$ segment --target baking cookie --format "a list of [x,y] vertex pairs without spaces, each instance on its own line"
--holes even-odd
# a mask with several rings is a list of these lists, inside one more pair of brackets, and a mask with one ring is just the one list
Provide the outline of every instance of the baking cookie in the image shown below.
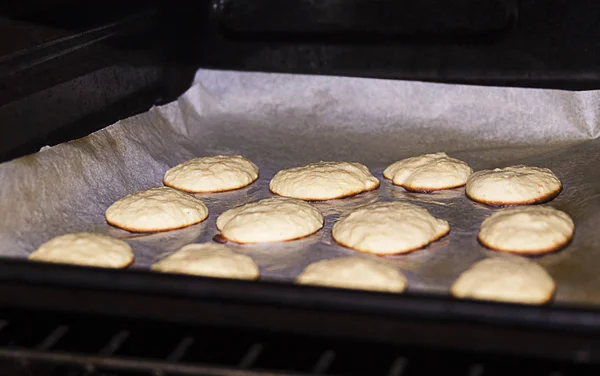
[[191,193],[218,192],[233,190],[244,187],[255,181],[258,177],[258,167],[253,163],[247,159],[239,155],[220,155],[216,156],[195,158],[182,163],[168,170],[165,174],[162,182],[167,186]]
[[549,201],[558,195],[562,189],[562,185],[560,181],[552,171],[546,168],[539,168],[519,165],[499,169],[478,171],[470,176],[466,184],[466,195],[471,199],[475,201],[494,206],[525,204],[534,204]]
[[206,243],[202,244],[190,244],[183,247],[174,253],[151,266],[151,271],[186,274],[219,278],[242,279],[249,279],[254,280],[259,278],[259,269],[255,262],[248,256],[235,252],[225,245],[212,243]]
[[275,174],[269,185],[271,192],[283,196],[297,198],[305,200],[326,200],[347,197],[375,189],[380,185],[379,180],[372,175],[366,166],[359,163],[339,162],[318,162],[304,166],[281,170]]
[[106,219],[109,224],[133,232],[152,232],[172,230],[189,226],[200,222],[208,217],[208,209],[201,200],[193,196],[168,187],[159,187],[133,193],[113,203],[106,211]]
[[357,257],[344,257],[328,260],[322,260],[311,264],[305,268],[296,281],[299,284],[317,285],[329,287],[390,292],[401,292],[406,288],[407,282],[403,274],[394,267],[384,262]]
[[131,264],[134,260],[134,256],[130,246],[125,242],[102,234],[81,232],[62,235],[54,238],[44,243],[35,251],[28,256],[29,260],[42,262],[70,264],[84,266],[88,266],[108,268],[123,268]]
[[447,234],[450,230],[448,222],[434,217],[425,209],[416,205],[405,202],[379,202],[361,207],[339,221],[333,226],[332,235],[335,241],[344,246],[358,251],[380,255],[386,255],[406,253],[423,247]]
[[274,242],[292,240],[308,236],[316,232],[323,227],[323,218],[321,214],[314,206],[301,200],[288,198],[269,198],[228,210],[218,217],[216,224],[224,237],[231,241],[239,243],[251,243]]
[[540,254],[554,251],[562,247],[570,241],[574,232],[574,223],[568,214],[548,206],[517,206],[496,211],[483,221],[478,237],[481,243],[487,247],[495,250],[523,254]]
[[552,278],[542,267],[535,263],[523,258],[513,256],[506,257],[489,258],[478,262],[462,273],[451,288],[451,293],[454,297],[529,304],[541,304],[550,300],[555,290],[555,284]]
[[398,161],[390,165],[384,170],[383,175],[386,178],[392,180],[393,184],[401,186],[410,191],[425,192],[447,189],[463,186],[473,171],[465,162],[450,157],[444,152],[432,154],[427,154]]

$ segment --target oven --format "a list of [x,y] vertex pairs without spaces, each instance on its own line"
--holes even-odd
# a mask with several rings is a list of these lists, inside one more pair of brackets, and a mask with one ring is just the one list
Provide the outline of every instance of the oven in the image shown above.
[[[91,134],[120,121],[176,101],[194,84],[201,83],[200,101],[226,98],[243,103],[227,91],[237,82],[260,98],[262,81],[276,91],[272,77],[290,77],[286,84],[300,86],[307,76],[320,88],[343,84],[329,95],[331,99],[353,87],[377,87],[372,80],[452,87],[522,90],[518,99],[537,92],[544,96],[583,95],[564,100],[584,108],[582,121],[578,114],[564,117],[576,124],[594,125],[594,91],[600,88],[599,58],[595,51],[600,8],[583,1],[479,0],[426,1],[354,0],[311,0],[117,1],[29,0],[1,5],[0,108],[0,158],[6,163],[19,160],[30,167],[32,154]],[[543,375],[598,374],[600,314],[595,302],[596,277],[581,264],[593,265],[595,240],[578,240],[594,230],[594,206],[580,197],[596,197],[594,163],[567,177],[565,191],[574,190],[559,203],[567,208],[583,207],[574,217],[579,229],[574,242],[547,262],[558,277],[586,269],[576,281],[559,291],[561,297],[550,305],[534,306],[453,299],[439,283],[436,290],[416,289],[402,295],[298,286],[276,280],[250,282],[150,273],[142,267],[123,271],[29,263],[17,251],[0,260],[0,373],[8,375],[265,375],[425,375],[441,370],[452,375],[538,374]],[[570,140],[564,145],[551,134],[561,128],[551,128],[530,143],[519,138],[501,158],[557,162],[560,170],[577,169],[577,161],[596,158],[599,148],[594,127],[584,129],[589,140]],[[294,148],[317,142],[323,129],[310,122],[309,112],[284,113],[293,122],[309,125]],[[211,134],[225,128],[223,151],[233,149],[236,126],[245,119],[239,114],[216,122]],[[427,133],[459,144],[470,135],[449,132],[445,121],[428,126]],[[501,157],[485,154],[494,145],[485,143],[471,154],[484,167]],[[366,127],[345,138],[349,144],[376,132]],[[536,135],[537,120],[524,117],[523,134]],[[246,125],[257,129],[272,126],[255,117]],[[8,226],[1,233],[2,244],[16,233]],[[315,159],[331,145],[315,146]],[[324,103],[316,117],[327,115],[329,101]],[[29,228],[19,233],[19,239],[34,236]],[[411,88],[429,92],[430,86]],[[363,155],[377,155],[373,147]]]

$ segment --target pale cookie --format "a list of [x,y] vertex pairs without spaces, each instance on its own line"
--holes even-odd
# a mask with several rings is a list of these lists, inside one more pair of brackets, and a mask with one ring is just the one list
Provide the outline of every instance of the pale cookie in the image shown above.
[[393,184],[401,186],[407,190],[419,192],[427,192],[458,187],[465,185],[468,178],[474,171],[464,162],[450,157],[444,152],[432,154],[427,154],[398,161],[387,167],[383,172],[383,176],[388,179],[392,180]]
[[295,282],[299,284],[316,285],[329,287],[390,292],[401,292],[406,288],[407,282],[403,274],[394,267],[384,262],[357,257],[344,257],[334,259],[318,261],[305,268]]
[[447,234],[450,230],[448,222],[434,217],[425,209],[416,205],[405,202],[379,202],[361,207],[339,221],[333,226],[332,235],[335,241],[344,246],[358,251],[380,255],[386,255],[406,253],[423,247]]
[[226,239],[239,243],[254,243],[288,241],[308,236],[316,232],[323,227],[323,216],[314,206],[301,200],[288,198],[269,198],[228,210],[218,217],[216,225]]
[[84,232],[67,234],[56,237],[44,243],[35,251],[28,256],[29,260],[42,262],[70,264],[84,266],[88,266],[108,268],[123,268],[131,264],[134,260],[134,256],[130,246],[125,242],[105,235],[94,233],[86,233]]
[[201,200],[193,196],[168,187],[159,187],[133,193],[113,203],[106,211],[106,219],[109,224],[133,232],[151,232],[164,231],[182,228],[201,222],[208,217],[208,209]]
[[523,254],[539,254],[554,251],[566,245],[572,237],[574,232],[574,223],[568,214],[548,206],[518,206],[497,211],[483,221],[478,237],[481,243],[487,247],[495,250]]
[[338,162],[318,162],[304,166],[281,170],[275,174],[269,185],[271,192],[281,196],[292,197],[307,200],[326,200],[347,197],[375,189],[380,185],[379,180],[372,175],[366,166],[360,163]]
[[535,263],[519,257],[499,257],[489,258],[478,262],[462,273],[451,288],[451,293],[454,297],[528,304],[540,304],[550,301],[555,290],[555,284],[552,278],[542,267]]
[[235,252],[225,245],[212,243],[206,243],[202,244],[191,244],[187,245],[160,261],[151,266],[151,270],[159,272],[170,273],[176,273],[219,278],[240,279],[248,279],[253,280],[258,279],[260,273],[257,264],[248,256]]
[[168,170],[165,174],[162,182],[167,186],[192,193],[220,192],[238,189],[246,186],[257,180],[259,170],[257,166],[247,159],[239,155],[220,155],[216,156],[195,158],[182,163]]
[[475,201],[494,206],[525,204],[534,204],[549,201],[558,195],[562,189],[562,185],[560,181],[552,171],[546,168],[539,168],[519,165],[499,169],[478,171],[470,176],[466,184],[466,195],[471,199]]

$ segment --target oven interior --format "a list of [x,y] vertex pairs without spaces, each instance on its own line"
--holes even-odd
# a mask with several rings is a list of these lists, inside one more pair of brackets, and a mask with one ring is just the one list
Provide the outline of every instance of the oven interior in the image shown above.
[[[363,0],[349,1],[269,0],[123,1],[26,0],[0,5],[0,131],[0,159],[5,161],[38,151],[41,147],[75,139],[156,105],[172,101],[190,86],[195,69],[202,68],[370,77],[488,85],[584,90],[600,88],[598,45],[600,8],[581,1],[490,0],[414,1]],[[168,292],[149,288],[154,283],[145,277],[123,277],[123,290],[103,290],[100,282],[78,287],[69,284],[68,276],[79,273],[65,267],[63,280],[46,287],[27,273],[60,273],[52,270],[2,262],[0,356],[5,363],[0,374],[96,375],[113,374],[164,374],[249,375],[254,374],[421,375],[440,365],[451,375],[535,374],[544,375],[597,374],[599,315],[591,308],[557,310],[478,305],[467,307],[450,302],[432,302],[415,297],[407,298],[407,310],[397,317],[379,317],[377,312],[325,311],[314,302],[276,304],[280,293],[261,301],[261,290],[247,299],[214,297],[222,284],[198,282],[199,295],[170,300]],[[472,310],[488,309],[489,321],[473,322]],[[114,274],[89,270],[90,279],[117,278]],[[441,304],[430,317],[419,317],[429,304]],[[257,320],[237,321],[236,312],[256,314]],[[527,317],[532,326],[507,320],[512,316]],[[90,302],[85,309],[74,309],[82,296]],[[177,313],[170,318],[163,307],[173,304]],[[391,341],[388,334],[400,335],[406,329],[407,337]],[[259,319],[262,314],[274,321],[267,324]],[[195,318],[199,309],[211,312]],[[286,292],[288,301],[297,291]],[[322,298],[339,299],[334,293]]]

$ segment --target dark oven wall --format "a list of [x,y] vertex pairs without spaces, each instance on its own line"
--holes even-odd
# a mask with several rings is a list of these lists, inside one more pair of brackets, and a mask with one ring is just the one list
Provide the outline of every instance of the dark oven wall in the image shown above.
[[600,5],[593,1],[485,0],[213,0],[93,1],[71,0],[23,0],[2,2],[0,9],[0,160],[6,160],[37,151],[41,147],[80,137],[122,118],[146,110],[151,106],[173,100],[189,86],[195,70],[199,67],[317,74],[333,74],[478,84],[577,89],[591,89],[600,87],[600,55],[595,53],[600,35]]
[[[180,56],[185,49],[196,66],[235,69],[350,75],[478,84],[577,89],[590,89],[600,87],[600,56],[595,52],[600,42],[600,3],[584,0],[565,1],[513,0],[320,0],[290,0],[283,2],[276,0],[224,0],[213,2],[212,32],[200,31],[194,14],[185,12],[188,6],[172,7],[173,19],[188,19],[171,30],[172,35],[183,36],[172,56]],[[186,46],[189,35],[196,39],[190,44],[199,47],[189,50]]]
[[42,147],[81,137],[123,118],[146,110],[163,97],[164,73],[157,30],[159,7],[152,2],[135,0],[127,1],[21,0],[0,3],[0,160],[4,161],[37,151]]

